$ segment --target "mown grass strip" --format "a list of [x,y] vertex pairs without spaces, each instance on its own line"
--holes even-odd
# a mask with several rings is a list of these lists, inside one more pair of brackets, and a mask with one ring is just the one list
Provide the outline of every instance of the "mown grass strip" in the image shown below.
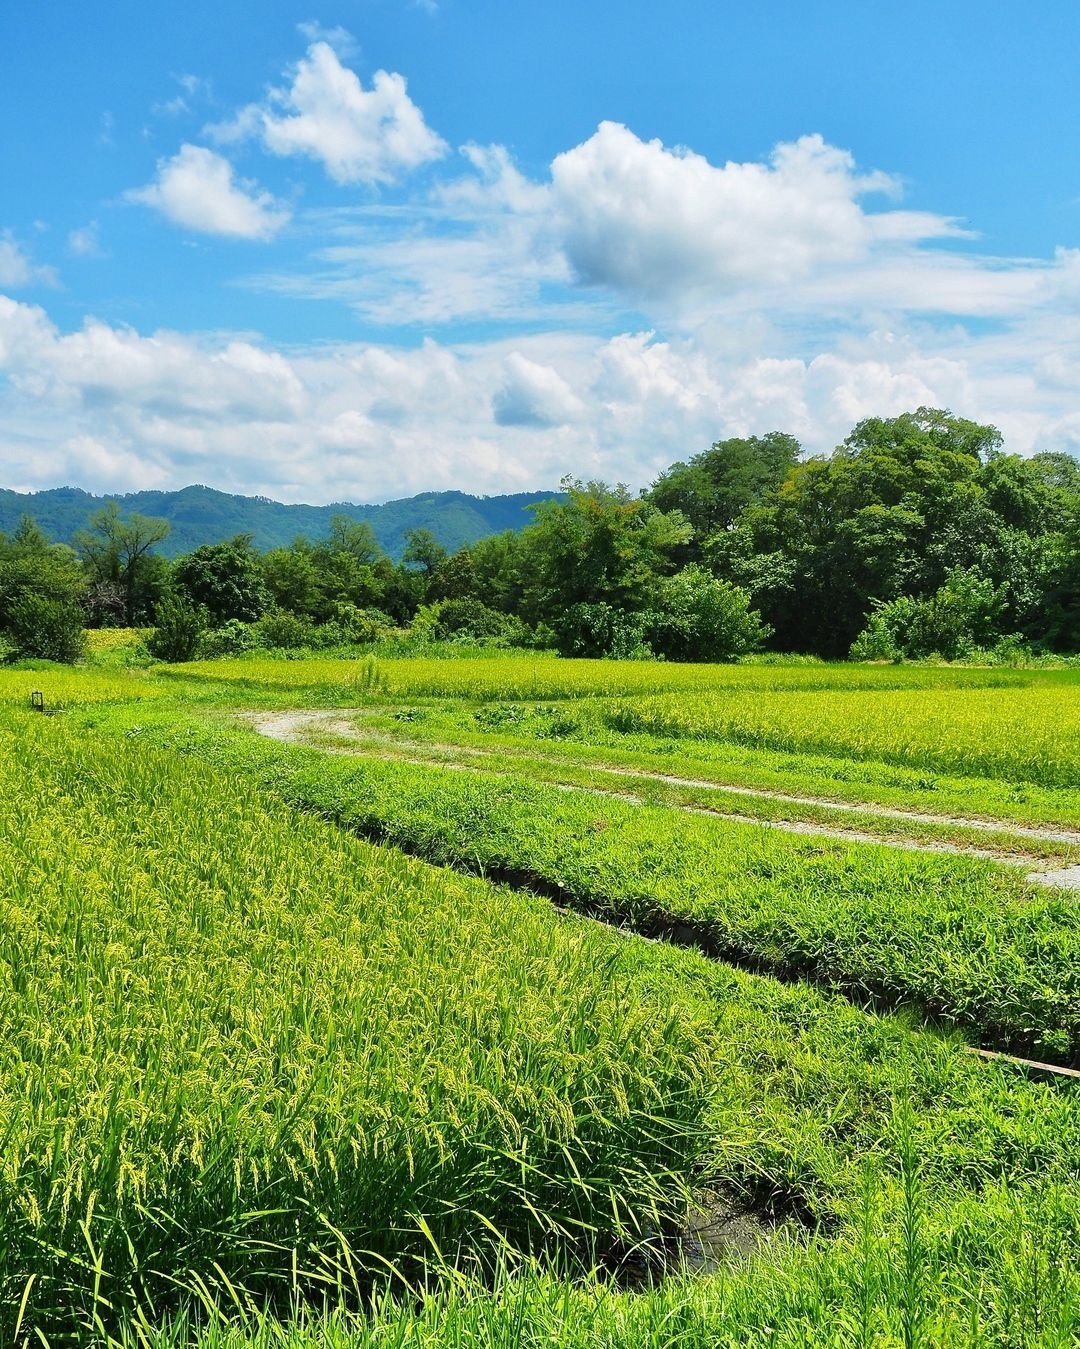
[[568,707],[560,704],[479,704],[464,702],[396,704],[368,700],[353,707],[353,715],[372,732],[512,753],[537,754],[568,764],[668,774],[708,781],[720,787],[814,797],[853,805],[1038,827],[1080,831],[1080,789],[1051,788],[1004,779],[951,775],[863,758],[848,758],[743,746],[724,742],[614,731],[605,724],[609,700],[600,699]]

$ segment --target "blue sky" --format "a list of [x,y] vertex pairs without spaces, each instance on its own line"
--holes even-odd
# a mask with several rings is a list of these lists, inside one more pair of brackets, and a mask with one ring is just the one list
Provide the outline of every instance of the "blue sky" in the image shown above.
[[1080,5],[1051,0],[1024,8],[991,0],[926,3],[566,3],[520,6],[463,0],[357,0],[333,4],[79,4],[58,0],[0,10],[0,476],[0,485],[34,489],[68,482],[106,492],[198,482],[290,500],[377,499],[445,486],[483,492],[553,486],[564,473],[644,484],[663,466],[726,435],[790,429],[812,453],[828,451],[860,417],[932,403],[999,424],[1012,450],[1080,449],[1080,104],[1074,67],[1080,44]]

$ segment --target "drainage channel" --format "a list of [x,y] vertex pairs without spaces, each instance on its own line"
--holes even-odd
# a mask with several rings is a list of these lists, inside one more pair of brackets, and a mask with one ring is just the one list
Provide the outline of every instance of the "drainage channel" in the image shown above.
[[[481,879],[517,892],[546,899],[554,909],[569,920],[594,922],[611,930],[639,939],[689,950],[752,975],[769,978],[785,984],[809,986],[844,997],[857,1006],[883,1014],[911,1008],[921,1016],[925,1029],[966,1030],[952,1019],[918,999],[865,979],[849,984],[840,979],[816,977],[813,964],[773,961],[744,946],[725,940],[707,926],[662,912],[634,917],[613,910],[605,899],[581,895],[534,871],[505,864],[486,865],[454,853],[446,857],[434,857],[424,847],[398,834],[384,819],[344,819],[334,812],[291,798],[288,803],[295,809],[313,814],[362,839],[448,871]],[[1080,1081],[1080,1069],[1037,1061],[1008,1051],[1015,1046],[1005,1037],[996,1048],[965,1045],[965,1051],[986,1061],[1006,1062],[1033,1076]]]

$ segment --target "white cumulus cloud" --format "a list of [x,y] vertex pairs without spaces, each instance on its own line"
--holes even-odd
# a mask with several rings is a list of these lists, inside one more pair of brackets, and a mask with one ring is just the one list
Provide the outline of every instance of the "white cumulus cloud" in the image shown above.
[[[1075,391],[1080,381],[1080,250],[1064,248],[1045,258],[994,257],[946,215],[904,211],[892,178],[860,170],[852,155],[812,135],[778,147],[762,162],[718,164],[607,123],[534,179],[500,146],[465,146],[458,171],[363,202],[304,212],[295,238],[314,241],[302,266],[238,279],[251,288],[349,306],[364,321],[420,328],[419,345],[360,343],[279,345],[233,334],[142,333],[91,319],[64,332],[41,310],[0,295],[0,457],[11,485],[44,486],[66,481],[112,490],[198,481],[287,500],[371,500],[448,487],[494,492],[555,485],[565,473],[644,485],[663,468],[725,436],[789,430],[813,453],[827,452],[862,418],[931,404],[998,425],[1015,451],[1080,447]],[[396,76],[377,77],[369,90],[320,38],[284,86],[245,110],[223,135],[251,135],[276,153],[310,155],[342,182],[384,182],[444,151]],[[185,144],[134,197],[192,229],[266,239],[289,214],[212,150]],[[11,235],[0,233],[0,287],[46,279]],[[455,340],[465,319],[482,337]]]
[[768,163],[746,162],[715,166],[698,153],[643,141],[623,125],[605,121],[588,141],[556,157],[552,164],[552,195],[567,258],[582,282],[645,297],[669,297],[702,288],[730,290],[753,283],[785,283],[802,278],[821,265],[861,261],[878,237],[910,239],[950,232],[948,223],[936,217],[897,212],[869,215],[858,200],[870,192],[895,192],[896,184],[883,174],[859,174],[852,156],[813,134],[775,148]]
[[198,337],[167,331],[145,334],[93,320],[65,333],[39,308],[0,295],[0,456],[10,486],[43,487],[65,482],[112,491],[195,482],[292,501],[375,500],[446,487],[491,493],[554,486],[565,473],[645,485],[663,468],[723,437],[781,429],[797,435],[811,453],[828,451],[864,416],[896,414],[925,402],[999,425],[1011,451],[1078,447],[1080,428],[1075,406],[1080,320],[1041,315],[992,335],[896,329],[833,335],[792,354],[775,334],[749,347],[717,345],[706,331],[672,337],[632,330],[607,336],[555,331],[450,346],[430,339],[410,350],[362,343],[283,350],[239,336]]
[[230,161],[208,148],[185,143],[174,157],[158,161],[156,179],[146,186],[126,193],[127,200],[154,208],[175,224],[204,233],[254,240],[268,240],[289,220],[290,210],[252,183],[236,179]]
[[242,108],[233,120],[207,129],[223,142],[257,136],[268,151],[279,156],[302,155],[321,162],[332,179],[339,184],[387,184],[406,172],[443,157],[449,147],[426,123],[421,111],[409,96],[403,75],[380,70],[375,73],[371,88],[366,90],[355,72],[343,64],[327,40],[312,42],[305,57],[296,64],[289,87],[271,89],[265,101]]
[[[896,310],[991,316],[1057,295],[1076,270],[1067,252],[1048,260],[993,259],[939,246],[971,237],[951,216],[903,210],[894,203],[900,186],[885,173],[860,171],[852,154],[813,135],[776,146],[766,162],[713,164],[699,154],[642,140],[621,124],[605,122],[586,141],[554,158],[546,181],[527,177],[500,145],[461,147],[468,169],[436,183],[426,194],[327,220],[333,241],[312,255],[316,266],[248,279],[252,286],[315,299],[338,298],[377,323],[445,323],[464,318],[537,318],[560,309],[566,319],[583,306],[653,322],[696,324],[718,314],[785,310],[813,316]],[[866,198],[885,198],[870,210]]]
[[504,361],[504,377],[493,398],[494,419],[498,425],[549,428],[565,424],[578,418],[584,410],[584,405],[563,377],[551,366],[538,363],[514,350]]

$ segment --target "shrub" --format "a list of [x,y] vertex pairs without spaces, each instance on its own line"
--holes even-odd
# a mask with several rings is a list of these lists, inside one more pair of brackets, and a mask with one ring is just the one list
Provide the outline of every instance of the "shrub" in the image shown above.
[[320,647],[331,647],[345,645],[371,645],[384,639],[394,631],[395,626],[392,619],[379,609],[359,607],[351,603],[342,601],[332,605],[328,621],[315,631],[313,636]]
[[265,615],[248,629],[249,647],[290,650],[313,646],[315,642],[315,629],[310,619],[283,611],[276,611]]
[[941,657],[947,660],[965,659],[977,648],[991,646],[997,636],[995,626],[1002,604],[1002,590],[973,570],[958,570],[950,574],[945,584],[932,596],[919,599],[903,596],[878,606],[871,614],[866,627],[851,646],[850,655],[855,660]]
[[157,606],[157,624],[145,643],[150,655],[157,659],[173,662],[186,662],[195,657],[207,625],[207,615],[205,610],[192,604],[182,596],[167,596]]
[[759,649],[773,630],[763,622],[759,612],[751,608],[749,592],[717,578],[700,566],[692,564],[661,582],[656,615],[650,635],[651,646],[673,660],[711,662],[730,661]]
[[654,653],[645,633],[659,621],[659,615],[631,611],[603,602],[579,602],[570,606],[555,621],[559,652],[565,656],[588,657],[608,657],[620,659],[654,659]]
[[66,663],[73,663],[85,657],[87,646],[82,610],[78,604],[68,600],[51,598],[28,590],[15,600],[8,614],[6,635],[15,659],[37,658]]
[[219,627],[204,633],[200,642],[198,654],[202,659],[241,655],[261,644],[256,637],[255,626],[232,618]]

